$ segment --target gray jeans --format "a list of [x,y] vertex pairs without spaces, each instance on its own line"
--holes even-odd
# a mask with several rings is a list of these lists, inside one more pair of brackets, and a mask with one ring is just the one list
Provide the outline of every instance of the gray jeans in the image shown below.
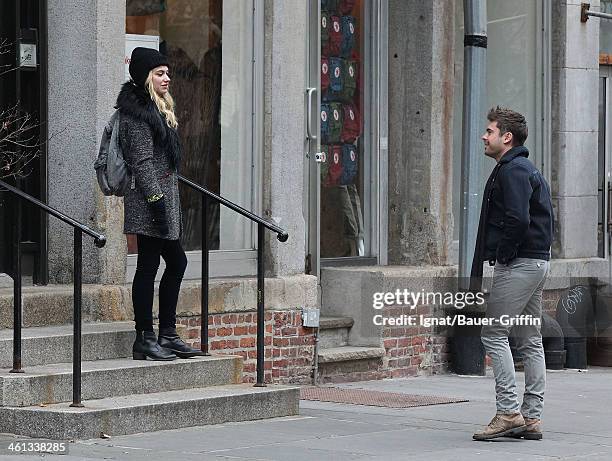
[[[487,307],[487,318],[491,319],[491,324],[482,326],[482,342],[492,362],[496,385],[496,404],[498,412],[509,414],[520,412],[527,418],[541,418],[545,388],[546,372],[540,327],[542,308],[542,292],[550,262],[538,259],[518,258],[506,265],[496,263],[494,270],[493,283]],[[511,328],[524,364],[525,380],[525,389],[522,406],[520,406],[517,394],[514,364],[508,341]]]

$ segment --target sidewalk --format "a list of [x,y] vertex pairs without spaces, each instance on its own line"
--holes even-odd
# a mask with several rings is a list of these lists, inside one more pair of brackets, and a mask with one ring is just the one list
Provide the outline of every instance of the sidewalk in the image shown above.
[[[570,371],[549,371],[544,419],[544,441],[501,439],[490,442],[472,441],[472,433],[490,420],[494,413],[493,377],[464,377],[449,375],[354,383],[340,386],[395,392],[465,398],[470,402],[443,405],[398,409],[302,401],[300,416],[270,420],[202,427],[84,441],[71,444],[69,456],[45,456],[64,461],[80,459],[145,460],[159,459],[188,461],[195,460],[433,460],[572,460],[607,461],[612,459],[612,369],[592,368],[586,372]],[[41,459],[40,456],[0,456],[1,460]],[[12,436],[0,435],[0,444],[5,448]],[[522,386],[523,374],[517,373]]]

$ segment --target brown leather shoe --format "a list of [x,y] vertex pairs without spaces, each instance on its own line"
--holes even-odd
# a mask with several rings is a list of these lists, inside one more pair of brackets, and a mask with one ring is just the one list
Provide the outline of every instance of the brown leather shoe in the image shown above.
[[516,438],[523,438],[527,440],[541,440],[543,436],[542,437],[541,424],[541,420],[536,418],[524,418],[525,420],[526,428],[521,432],[511,435],[511,437]]
[[509,414],[497,413],[488,425],[483,430],[473,434],[473,440],[488,440],[500,437],[509,436],[523,432],[527,427],[524,419],[521,413]]

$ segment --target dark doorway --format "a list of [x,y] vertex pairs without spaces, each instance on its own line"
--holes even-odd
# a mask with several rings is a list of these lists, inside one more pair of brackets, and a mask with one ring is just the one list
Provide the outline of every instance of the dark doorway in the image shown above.
[[[0,55],[0,113],[12,112],[20,121],[29,120],[25,131],[21,132],[18,139],[24,143],[10,143],[2,145],[4,162],[0,167],[0,178],[42,201],[47,203],[47,150],[46,141],[48,137],[47,122],[47,0],[16,0],[9,2],[0,2],[0,43],[5,44],[4,53]],[[22,252],[22,274],[37,284],[47,284],[47,217],[36,208],[23,202],[19,203],[15,197],[0,191],[0,272],[12,274],[14,232],[18,206],[21,207],[22,223],[20,237]],[[23,126],[14,123],[10,127]],[[14,152],[10,157],[6,152]]]

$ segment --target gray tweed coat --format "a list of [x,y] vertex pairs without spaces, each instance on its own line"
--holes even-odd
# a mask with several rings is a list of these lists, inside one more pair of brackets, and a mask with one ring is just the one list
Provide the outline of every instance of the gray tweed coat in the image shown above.
[[[124,234],[137,234],[173,240],[179,239],[182,230],[180,200],[178,186],[177,171],[180,161],[180,144],[176,131],[168,126],[145,90],[128,81],[123,86],[118,97],[116,107],[120,112],[120,141],[125,160],[130,167],[134,180],[131,188],[124,197]],[[169,230],[168,235],[162,235],[154,228],[151,208],[145,197],[162,193],[165,198],[167,219]]]

